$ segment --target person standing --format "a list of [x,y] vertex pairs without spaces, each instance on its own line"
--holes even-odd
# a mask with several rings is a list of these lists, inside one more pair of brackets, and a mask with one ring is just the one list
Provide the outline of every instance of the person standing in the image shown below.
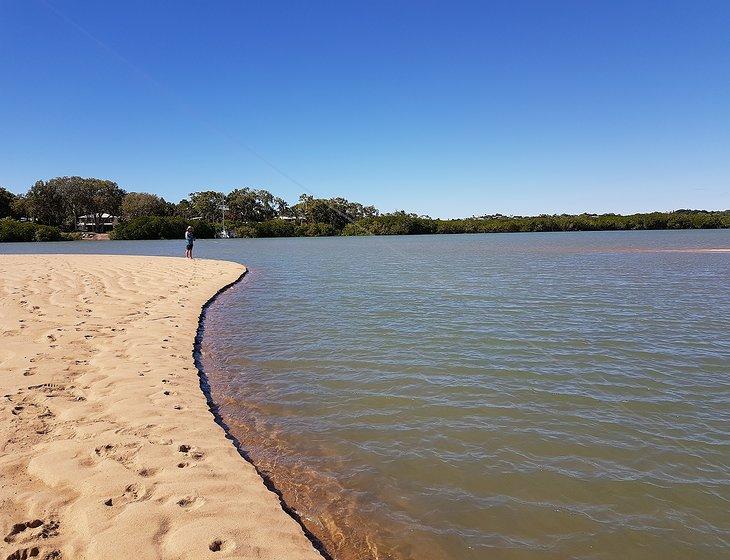
[[188,226],[185,233],[186,246],[186,250],[185,254],[186,258],[192,259],[193,248],[195,239],[192,226]]

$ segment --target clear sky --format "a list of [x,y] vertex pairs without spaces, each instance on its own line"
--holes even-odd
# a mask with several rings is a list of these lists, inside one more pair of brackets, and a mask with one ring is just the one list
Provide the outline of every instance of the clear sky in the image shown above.
[[303,192],[326,197],[340,195],[390,211],[401,208],[444,218],[492,213],[521,214],[730,208],[730,3],[726,1],[452,1],[261,1],[201,2],[0,0],[0,185],[23,193],[35,180],[68,174],[114,179],[126,190],[155,192],[175,202],[193,190],[264,187],[292,202]]

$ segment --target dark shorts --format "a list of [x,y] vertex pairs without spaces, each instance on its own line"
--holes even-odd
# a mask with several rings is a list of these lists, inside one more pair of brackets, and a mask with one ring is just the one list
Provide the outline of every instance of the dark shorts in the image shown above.
[[192,250],[193,248],[193,243],[191,242],[186,244],[186,250]]

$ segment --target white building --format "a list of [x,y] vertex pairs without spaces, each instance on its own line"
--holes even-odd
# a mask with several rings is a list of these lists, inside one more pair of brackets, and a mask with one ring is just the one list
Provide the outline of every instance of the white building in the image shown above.
[[[113,216],[107,213],[102,213],[98,218],[98,222],[96,225],[99,231],[103,232],[107,232],[113,229],[118,224],[119,220],[119,216]],[[94,221],[94,214],[86,215],[78,216],[76,226],[77,231],[94,231],[95,224]]]

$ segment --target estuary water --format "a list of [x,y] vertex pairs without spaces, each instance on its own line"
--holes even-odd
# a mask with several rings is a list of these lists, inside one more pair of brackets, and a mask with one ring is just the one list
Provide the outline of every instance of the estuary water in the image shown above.
[[[198,241],[197,255],[243,262],[251,269],[243,282],[221,295],[208,310],[203,341],[203,362],[222,416],[260,470],[269,476],[308,527],[337,559],[646,559],[727,558],[730,543],[730,253],[713,249],[730,249],[730,231],[690,231],[571,233]],[[179,254],[183,242],[111,242],[97,243],[1,245],[0,252],[73,251],[136,254]]]

